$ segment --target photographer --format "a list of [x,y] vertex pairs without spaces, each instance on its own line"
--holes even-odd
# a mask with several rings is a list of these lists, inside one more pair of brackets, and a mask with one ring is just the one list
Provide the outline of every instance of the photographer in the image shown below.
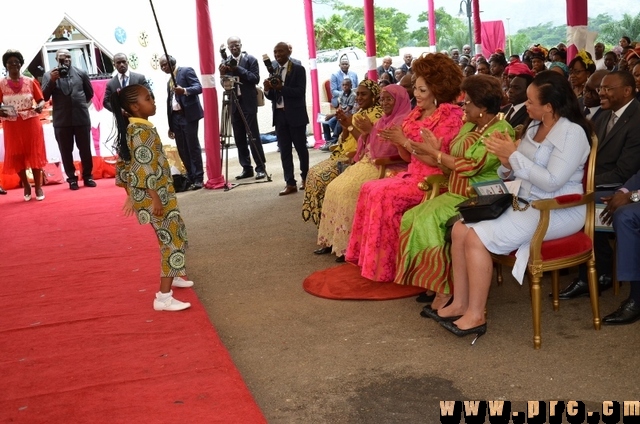
[[[239,162],[243,169],[242,173],[235,178],[242,179],[254,176],[249,151],[249,146],[256,165],[255,170],[255,179],[261,179],[266,177],[264,165],[265,157],[262,145],[259,138],[260,134],[257,119],[257,98],[256,85],[259,81],[259,68],[257,59],[241,50],[242,46],[240,38],[231,36],[227,41],[227,46],[232,56],[228,58],[223,45],[220,50],[223,60],[219,68],[221,76],[233,76],[239,78],[239,83],[234,88],[240,107],[239,111],[234,102],[230,102],[231,108],[232,124],[235,141],[238,151]],[[249,140],[247,130],[242,115],[245,118],[254,141]]]
[[309,154],[307,148],[306,127],[309,122],[307,113],[305,96],[306,92],[306,72],[304,67],[296,64],[289,60],[290,54],[288,44],[280,41],[274,48],[274,54],[278,67],[264,82],[265,95],[272,103],[273,123],[275,127],[286,185],[279,195],[286,195],[297,192],[296,180],[294,174],[293,156],[292,151],[294,146],[298,155],[300,164],[301,182],[300,189],[303,190],[309,166]]
[[74,139],[79,151],[82,167],[82,176],[85,187],[97,187],[92,177],[91,124],[88,107],[94,94],[87,72],[72,66],[70,52],[66,49],[61,49],[56,52],[56,60],[59,66],[44,75],[42,81],[42,89],[45,101],[53,98],[53,125],[55,135],[60,151],[65,173],[71,190],[78,190],[79,188],[73,160]]

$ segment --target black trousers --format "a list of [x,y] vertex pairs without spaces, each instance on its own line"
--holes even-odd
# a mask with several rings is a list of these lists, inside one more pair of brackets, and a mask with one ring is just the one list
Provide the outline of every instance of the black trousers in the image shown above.
[[92,170],[93,166],[91,148],[91,128],[89,124],[85,126],[54,127],[54,133],[58,144],[65,173],[66,173],[68,182],[79,180],[75,174],[75,169],[73,157],[74,142],[78,149],[82,166],[82,179],[87,180],[92,178]]
[[172,125],[175,137],[176,146],[180,157],[185,167],[189,179],[191,183],[203,183],[204,173],[202,157],[202,151],[198,137],[199,121],[187,122],[183,114],[176,113],[172,113]]
[[300,163],[300,174],[303,181],[306,179],[309,167],[309,156],[306,138],[306,124],[302,125],[291,125],[288,121],[283,110],[276,109],[274,113],[274,119],[276,132],[285,181],[288,186],[296,186],[296,180],[294,176],[294,170],[292,149],[295,147]]
[[261,142],[257,118],[257,113],[243,113],[254,141],[251,142],[244,122],[242,118],[240,109],[235,108],[232,118],[232,124],[235,142],[238,152],[239,162],[244,171],[252,171],[250,151],[256,165],[255,172],[264,172],[264,164],[266,161],[265,156]]
[[[613,271],[613,250],[610,241],[614,237],[614,233],[597,231],[594,234],[594,252],[596,263],[596,271],[598,277],[604,274],[612,276]],[[595,193],[595,203],[602,203],[600,199],[614,194],[614,191],[599,191]],[[587,268],[585,264],[579,265],[579,274],[578,276],[582,281],[587,282]]]

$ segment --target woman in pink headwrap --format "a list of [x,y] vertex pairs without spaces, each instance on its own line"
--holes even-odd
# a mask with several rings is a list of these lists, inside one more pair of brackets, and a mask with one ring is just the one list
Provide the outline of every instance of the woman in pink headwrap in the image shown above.
[[351,232],[351,227],[361,186],[366,182],[377,178],[380,172],[378,167],[373,163],[374,159],[398,155],[398,149],[394,144],[380,137],[379,131],[401,123],[411,110],[410,100],[406,89],[396,84],[391,84],[382,89],[379,100],[384,113],[383,117],[374,123],[364,116],[358,118],[358,123],[363,130],[363,134],[359,137],[357,150],[354,160],[355,164],[350,166],[327,186],[325,194],[318,234],[318,244],[322,247],[316,251],[318,254],[334,252],[340,261],[344,256]]

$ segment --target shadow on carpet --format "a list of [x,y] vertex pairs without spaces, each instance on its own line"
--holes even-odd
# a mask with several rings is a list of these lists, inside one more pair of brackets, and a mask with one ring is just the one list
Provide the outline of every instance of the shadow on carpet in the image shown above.
[[348,263],[339,266],[315,272],[305,279],[303,283],[304,290],[312,295],[328,299],[341,300],[388,300],[416,296],[420,293],[426,290],[420,287],[400,285],[393,283],[382,283],[369,280],[360,275],[360,267]]

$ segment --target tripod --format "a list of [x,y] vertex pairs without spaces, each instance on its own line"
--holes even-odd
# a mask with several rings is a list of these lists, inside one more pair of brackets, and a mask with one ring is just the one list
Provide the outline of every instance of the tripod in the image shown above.
[[232,136],[232,119],[231,106],[232,102],[242,120],[246,130],[246,134],[253,149],[249,150],[258,151],[256,144],[256,139],[252,133],[248,122],[241,108],[236,92],[236,84],[240,84],[238,78],[229,76],[221,76],[221,83],[224,89],[221,116],[220,134],[221,144],[221,162],[224,156],[225,173],[225,186],[224,191],[228,191],[234,188],[238,185],[252,184],[272,181],[271,175],[267,172],[266,165],[259,154],[254,156],[258,169],[263,168],[266,175],[266,180],[249,183],[237,183],[233,184],[229,183],[228,175],[229,153],[230,140]]

